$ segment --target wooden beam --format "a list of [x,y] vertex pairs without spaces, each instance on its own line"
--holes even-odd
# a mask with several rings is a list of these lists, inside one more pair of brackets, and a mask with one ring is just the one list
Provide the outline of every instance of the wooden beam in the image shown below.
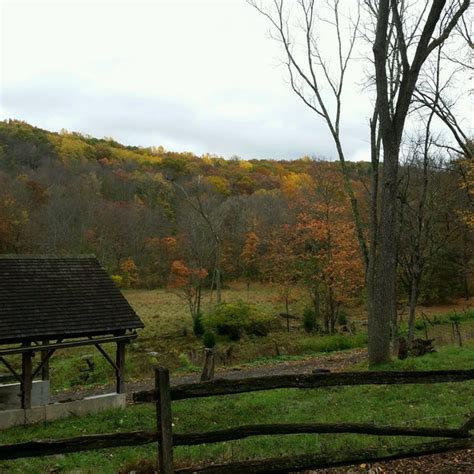
[[52,349],[48,351],[41,351],[41,361],[37,368],[33,372],[32,376],[33,380],[34,378],[39,372],[41,369],[42,375],[42,380],[45,381],[45,380],[49,380],[49,360],[54,353],[56,351]]
[[116,370],[116,393],[125,393],[125,355],[126,341],[118,341],[116,348],[116,360],[115,364]]
[[34,354],[30,351],[31,352],[22,352],[22,372],[21,395],[21,409],[27,409],[31,408],[31,404],[32,382],[33,381],[32,374],[32,358]]
[[42,350],[57,349],[76,347],[104,343],[122,341],[129,341],[137,337],[136,333],[126,335],[98,337],[98,338],[74,341],[54,343],[31,347],[31,346],[27,348],[23,346],[21,347],[0,350],[0,356],[16,354],[21,354],[25,352],[37,352]]
[[[336,458],[335,454],[327,455],[309,455],[282,457],[271,460],[246,461],[246,465],[240,465],[240,471],[231,470],[236,463],[229,464],[229,471],[225,471],[222,466],[216,465],[222,471],[205,471],[211,467],[196,467],[174,470],[178,473],[204,472],[262,472],[262,470],[246,470],[245,466],[251,468],[258,463],[263,467],[272,463],[286,469],[302,467],[308,469],[315,467],[318,463],[322,467],[332,467],[364,462],[373,462],[445,452],[453,450],[474,448],[474,437],[462,439],[452,439],[420,444],[391,450],[386,454],[378,454],[373,452],[348,453],[345,459]],[[51,439],[31,441],[13,444],[0,445],[0,460],[8,460],[93,450],[116,447],[144,445],[156,442],[159,435],[155,432],[134,431],[136,432],[96,434],[64,439]]]
[[158,438],[158,462],[160,474],[174,474],[173,459],[173,445],[172,422],[172,417],[170,391],[169,373],[168,368],[160,367],[155,370],[155,387],[158,393],[158,398],[156,404],[156,415]]
[[136,432],[96,434],[63,439],[54,439],[31,441],[6,445],[0,445],[0,460],[6,460],[76,452],[85,451],[124,446],[134,446],[152,443],[157,441],[158,437],[157,433],[153,432],[136,431]]
[[116,364],[102,347],[97,343],[96,342],[95,346],[102,355],[109,363],[116,372],[117,370],[117,366]]
[[209,474],[240,474],[269,473],[281,473],[346,466],[363,463],[385,462],[394,460],[441,453],[462,449],[469,449],[474,447],[474,438],[454,440],[447,440],[389,449],[385,454],[373,450],[356,453],[344,453],[346,457],[341,457],[334,453],[325,455],[317,454],[289,456],[259,460],[243,461],[217,465],[197,466],[186,468],[176,469],[174,474],[190,474],[194,473]]
[[0,362],[2,362],[5,366],[12,374],[18,382],[22,383],[22,378],[14,369],[8,362],[7,360],[0,356]]
[[[49,369],[49,360],[54,353],[56,351],[52,350],[42,350],[41,353],[41,378],[44,382],[45,381],[49,380],[50,376]],[[49,344],[49,340],[45,340],[44,342],[43,340],[43,345]]]
[[[282,375],[246,378],[237,380],[225,379],[216,379],[212,381],[177,385],[171,388],[171,399],[174,400],[241,393],[282,388],[308,388],[342,386],[371,385],[425,384],[468,381],[474,379],[474,369],[464,370],[418,371],[411,372],[395,371],[380,371],[325,373],[294,375]],[[133,397],[134,402],[154,402],[157,397],[157,392],[153,390],[134,392]]]
[[469,438],[470,434],[464,427],[456,428],[419,427],[389,426],[382,426],[369,423],[302,423],[298,424],[275,424],[245,425],[233,428],[197,433],[173,434],[173,445],[192,445],[230,441],[249,437],[265,435],[316,434],[341,433],[353,433],[382,436],[405,436],[449,438]]

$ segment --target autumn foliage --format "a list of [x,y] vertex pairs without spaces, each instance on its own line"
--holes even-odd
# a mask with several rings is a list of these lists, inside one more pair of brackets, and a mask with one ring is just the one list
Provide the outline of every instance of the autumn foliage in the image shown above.
[[[169,287],[183,296],[193,317],[199,312],[201,290],[216,285],[216,269],[219,262],[219,283],[242,278],[249,288],[254,281],[270,282],[280,289],[279,299],[284,313],[292,313],[292,303],[304,287],[325,331],[331,331],[342,307],[355,298],[362,298],[363,273],[348,199],[345,194],[339,164],[305,157],[289,161],[227,159],[207,154],[200,157],[192,154],[168,151],[161,147],[128,147],[109,139],[98,139],[71,132],[51,133],[18,121],[0,122],[0,253],[71,254],[94,253],[104,267],[124,287]],[[473,166],[471,160],[458,160],[458,172],[437,170],[437,191],[447,196],[445,207],[436,218],[447,224],[439,228],[450,238],[436,237],[446,244],[421,285],[420,294],[456,295],[470,277],[473,220],[472,213]],[[370,186],[370,165],[366,163],[347,163],[350,179],[367,229]],[[452,268],[448,276],[437,270]]]
[[169,283],[169,287],[177,292],[187,303],[193,320],[197,317],[200,311],[202,289],[204,280],[208,274],[207,270],[203,268],[189,268],[182,260],[177,260],[172,263]]

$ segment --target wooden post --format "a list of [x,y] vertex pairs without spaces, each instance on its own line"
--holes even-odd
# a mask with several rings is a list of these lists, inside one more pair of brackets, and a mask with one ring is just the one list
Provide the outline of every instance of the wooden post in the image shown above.
[[22,355],[22,372],[21,395],[21,409],[31,409],[32,378],[32,362],[33,352],[24,352]]
[[[41,370],[41,377],[43,381],[45,381],[49,380],[49,359],[48,350],[42,350],[41,353],[41,363],[43,364]],[[44,342],[43,340],[43,345],[48,344],[49,344],[49,340],[45,340]]]
[[157,394],[156,405],[157,432],[158,434],[158,464],[160,474],[171,474],[174,472],[173,465],[173,455],[172,420],[171,402],[170,391],[169,373],[168,368],[160,367],[155,370],[155,389]]
[[462,339],[458,321],[454,321],[454,325],[457,335],[458,343],[461,348],[462,346]]
[[116,393],[125,393],[125,380],[124,376],[125,368],[125,341],[117,341],[116,354]]
[[200,379],[200,381],[208,381],[214,379],[215,361],[214,354],[214,350],[210,348],[204,348],[204,360],[203,367]]

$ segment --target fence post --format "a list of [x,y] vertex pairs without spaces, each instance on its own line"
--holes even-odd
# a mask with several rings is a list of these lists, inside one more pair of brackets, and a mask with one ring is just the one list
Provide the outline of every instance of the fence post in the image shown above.
[[156,406],[156,412],[158,439],[158,460],[159,472],[162,474],[173,474],[173,450],[172,427],[171,396],[170,394],[169,370],[161,366],[155,370],[155,388],[157,393]]
[[200,379],[201,382],[206,381],[212,380],[214,378],[215,362],[215,353],[213,348],[204,348],[204,360],[203,367]]

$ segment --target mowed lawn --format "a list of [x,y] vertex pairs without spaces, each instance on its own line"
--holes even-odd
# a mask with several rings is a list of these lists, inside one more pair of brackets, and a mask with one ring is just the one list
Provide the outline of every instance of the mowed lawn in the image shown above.
[[[174,430],[181,433],[218,429],[252,423],[317,422],[370,422],[408,426],[459,427],[474,410],[474,381],[454,384],[342,387],[304,390],[288,389],[174,402],[173,407]],[[297,435],[277,437],[266,436],[209,445],[176,448],[175,455],[178,466],[204,462],[215,462],[272,457],[283,455],[310,453],[331,453],[336,457],[344,456],[353,451],[361,450],[381,453],[392,447],[429,441],[425,438],[391,437],[337,434],[333,435]],[[82,473],[103,473],[126,472],[138,464],[152,464],[156,457],[156,444],[139,447],[106,449],[97,451],[19,460],[0,463],[0,473],[21,473],[68,472],[78,470]],[[93,416],[77,417],[41,425],[11,429],[1,433],[1,444],[34,439],[70,437],[88,433],[99,433],[138,430],[155,430],[153,405],[136,405],[125,409],[105,412]],[[403,361],[396,361],[385,369],[423,370],[472,368],[474,357],[474,344],[470,342],[463,347],[445,346],[437,353]]]

